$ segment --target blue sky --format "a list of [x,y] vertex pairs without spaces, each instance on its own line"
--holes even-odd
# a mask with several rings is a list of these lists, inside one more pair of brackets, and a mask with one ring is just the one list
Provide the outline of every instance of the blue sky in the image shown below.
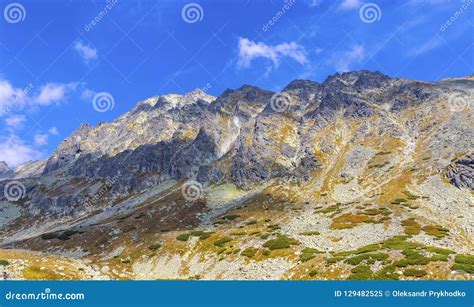
[[300,78],[322,81],[329,75],[343,71],[364,69],[380,71],[388,75],[430,81],[473,74],[474,60],[474,0],[426,0],[386,1],[339,0],[333,1],[311,0],[146,1],[118,0],[0,0],[0,7],[3,12],[0,22],[0,159],[14,166],[29,160],[46,158],[63,139],[83,123],[96,124],[114,119],[131,108],[139,101],[151,96],[172,93],[185,93],[198,87],[213,95],[219,95],[227,88],[237,88],[244,84],[251,84],[274,91],[280,90],[292,80]]

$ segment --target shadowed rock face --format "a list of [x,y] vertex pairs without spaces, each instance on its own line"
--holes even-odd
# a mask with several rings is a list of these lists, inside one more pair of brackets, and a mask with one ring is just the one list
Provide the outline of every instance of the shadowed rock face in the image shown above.
[[[205,279],[228,278],[303,278],[310,265],[322,270],[315,276],[324,279],[344,278],[353,272],[352,256],[331,265],[328,258],[364,247],[371,249],[382,241],[376,254],[390,259],[377,260],[371,267],[393,267],[400,259],[399,240],[410,234],[410,244],[424,244],[423,257],[443,259],[422,267],[438,278],[452,278],[454,254],[445,259],[432,254],[439,247],[451,249],[457,254],[471,253],[474,215],[472,208],[474,127],[472,108],[461,100],[474,93],[474,80],[470,78],[449,79],[434,83],[392,78],[379,73],[361,71],[333,75],[322,83],[295,79],[278,94],[248,84],[214,98],[198,90],[182,95],[173,94],[146,99],[112,122],[91,126],[84,124],[62,142],[48,160],[31,162],[12,170],[0,162],[0,191],[6,189],[8,181],[15,178],[15,194],[8,198],[0,192],[0,256],[3,260],[2,249],[40,251],[42,255],[59,254],[69,259],[85,259],[106,276],[129,279],[193,278],[198,275]],[[269,241],[287,241],[288,248],[263,259]],[[251,248],[257,251],[253,260],[242,261]],[[461,98],[453,107],[451,95]],[[230,242],[221,249],[222,240]]]
[[446,173],[446,177],[450,179],[450,182],[454,185],[459,188],[468,188],[474,191],[474,153],[470,154],[458,159],[451,164],[450,164]]
[[[132,110],[111,123],[105,123],[94,127],[84,124],[62,143],[47,161],[44,173],[61,172],[68,176],[90,178],[109,178],[119,172],[130,180],[137,175],[155,173],[163,179],[171,178],[176,179],[198,176],[205,184],[227,180],[243,187],[287,174],[301,178],[308,177],[308,172],[318,168],[318,160],[309,150],[312,146],[308,140],[317,128],[332,123],[340,112],[346,118],[368,118],[378,114],[377,107],[385,103],[392,112],[397,112],[441,95],[446,82],[441,85],[391,78],[378,72],[359,71],[332,75],[321,84],[306,80],[295,80],[283,89],[291,101],[285,113],[274,112],[270,103],[274,93],[247,84],[236,90],[227,90],[217,99],[198,90],[182,96],[174,94],[151,98],[140,103]],[[271,132],[281,130],[283,124],[293,138],[292,144],[278,143]],[[308,131],[300,131],[302,126],[316,119],[318,123]]]
[[[47,161],[35,166],[35,171],[22,180],[29,194],[25,202],[33,212],[60,212],[67,214],[80,211],[85,198],[97,189],[96,184],[115,178],[109,194],[103,197],[104,204],[116,197],[124,197],[145,191],[167,180],[195,179],[205,186],[227,182],[245,190],[276,179],[306,182],[327,171],[322,157],[344,157],[344,153],[355,147],[366,138],[384,136],[396,137],[407,146],[406,155],[414,150],[418,137],[434,127],[423,122],[427,117],[444,113],[437,104],[446,92],[456,90],[462,84],[462,93],[474,90],[474,81],[469,79],[431,83],[391,78],[378,72],[358,71],[329,76],[322,84],[306,80],[294,80],[282,90],[289,104],[279,111],[272,103],[276,93],[247,84],[236,90],[227,90],[217,98],[198,90],[182,95],[172,94],[148,99],[138,103],[135,108],[110,123],[104,123],[94,127],[84,124],[62,142]],[[428,141],[427,148],[436,148],[438,156],[448,156],[471,147],[468,134],[459,148],[453,148],[449,135],[456,135],[464,125],[458,125],[468,113],[456,113],[453,120],[444,126],[438,127],[444,143]],[[446,175],[455,186],[472,188],[472,154],[452,163]],[[406,121],[399,114],[409,109],[413,117]],[[9,173],[8,166],[0,163],[0,175]],[[449,163],[443,162],[436,167],[446,167]]]
[[0,179],[3,178],[8,178],[10,174],[11,176],[11,171],[7,164],[4,161],[0,161]]

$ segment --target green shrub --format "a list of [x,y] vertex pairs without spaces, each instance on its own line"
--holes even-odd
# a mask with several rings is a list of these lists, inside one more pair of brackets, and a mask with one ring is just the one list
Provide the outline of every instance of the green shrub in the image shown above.
[[257,248],[249,247],[250,248],[246,248],[243,252],[242,250],[241,255],[251,258],[252,257],[256,255],[254,254],[256,254],[258,250]]
[[455,254],[455,252],[451,250],[442,248],[428,246],[424,248],[427,251],[433,253],[440,254],[444,255]]
[[431,256],[430,260],[433,261],[442,261],[447,262],[448,260],[448,255],[442,254],[439,254]]
[[275,239],[265,242],[263,246],[268,248],[271,250],[282,249],[289,248],[291,244],[292,245],[296,245],[300,243],[296,240],[287,237],[283,235],[280,235]]
[[272,224],[274,225],[269,225],[268,228],[273,231],[281,229],[281,227],[277,224]]
[[421,248],[424,246],[421,244],[412,242],[408,242],[405,240],[409,237],[407,236],[395,236],[383,242],[382,247],[387,249],[402,250],[413,250],[417,248]]
[[258,223],[258,221],[256,220],[252,220],[248,222],[247,221],[246,225],[254,225]]
[[228,237],[225,237],[220,239],[215,242],[214,243],[215,246],[222,247],[227,243],[231,241],[232,241],[232,239]]
[[403,221],[402,221],[401,225],[404,226],[405,230],[403,231],[408,235],[417,235],[419,234],[421,230],[421,226],[420,224],[416,222],[414,218],[410,218]]
[[203,235],[204,233],[204,231],[198,230],[194,230],[192,231],[191,231],[190,235],[193,236],[199,237]]
[[374,278],[373,273],[370,268],[369,266],[362,265],[356,267],[351,270],[351,274],[348,278],[348,280],[369,280]]
[[406,259],[400,259],[402,260],[395,261],[393,264],[394,266],[399,267],[406,267],[410,264],[409,263]]
[[129,259],[121,259],[121,263],[126,264],[132,263],[131,262],[131,260]]
[[227,215],[222,218],[224,220],[232,220],[236,219],[240,217],[240,215]]
[[428,258],[414,251],[410,250],[404,250],[402,253],[406,256],[405,260],[406,259],[410,265],[425,265],[429,263],[430,262],[430,258]]
[[315,257],[315,254],[319,254],[323,252],[313,248],[306,248],[302,250],[302,254],[300,255],[300,259],[303,263],[304,262],[308,261]]
[[161,244],[157,243],[155,243],[148,246],[148,248],[149,250],[154,251],[158,250],[161,246]]
[[425,272],[427,271],[415,269],[407,269],[402,273],[406,276],[417,277],[422,277],[428,274]]
[[344,260],[344,257],[330,257],[332,258],[327,258],[326,261],[327,264],[333,264],[338,262]]
[[49,240],[56,239],[57,237],[57,233],[44,233],[46,234],[42,234],[41,237],[44,240]]
[[403,192],[407,197],[407,198],[411,200],[415,200],[421,197],[418,197],[420,196],[415,195],[408,191],[403,191]]
[[399,280],[399,274],[396,273],[396,266],[392,265],[387,265],[375,273],[375,274],[374,278],[378,280]]
[[8,266],[9,264],[10,263],[6,260],[0,259],[0,266]]
[[270,255],[270,251],[269,250],[265,250],[262,254],[264,256],[269,256]]
[[470,274],[474,274],[474,265],[464,264],[460,263],[456,263],[452,265],[451,270],[459,271],[463,271]]
[[212,234],[212,232],[206,232],[199,236],[199,240],[204,240],[209,238]]
[[455,260],[456,264],[457,263],[465,264],[474,265],[474,255],[456,255]]
[[266,239],[267,239],[271,236],[269,235],[271,234],[268,233],[260,235],[260,238],[265,240]]
[[70,239],[70,237],[80,232],[72,230],[66,230],[62,232],[56,237],[59,239],[65,241]]
[[371,264],[375,263],[375,261],[382,261],[388,259],[389,255],[387,254],[381,253],[369,254],[371,253],[367,254],[362,254],[346,259],[345,262],[352,265],[357,265],[361,263],[362,261],[367,260],[368,263]]
[[309,272],[309,276],[312,277],[318,274],[318,271],[316,270],[312,270]]
[[427,225],[421,228],[427,234],[435,237],[439,239],[444,237],[447,236],[448,236],[449,230],[449,229],[442,227],[438,225]]
[[177,240],[182,241],[187,241],[189,239],[190,235],[189,233],[183,233],[185,234],[181,234],[176,237]]
[[298,234],[301,235],[310,236],[315,235],[320,235],[320,232],[316,231],[309,231],[307,232],[302,232]]
[[243,236],[247,234],[246,232],[234,232],[229,235],[236,236]]
[[360,248],[354,251],[353,253],[356,254],[360,254],[369,252],[373,252],[378,250],[380,249],[380,245],[378,244],[371,244],[373,245],[368,245]]

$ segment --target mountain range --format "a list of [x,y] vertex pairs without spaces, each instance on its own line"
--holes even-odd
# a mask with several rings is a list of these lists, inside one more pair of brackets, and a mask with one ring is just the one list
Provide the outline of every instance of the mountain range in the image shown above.
[[357,71],[331,75],[322,83],[297,79],[277,93],[246,85],[214,97],[198,89],[184,95],[171,94],[146,99],[112,122],[91,126],[85,123],[63,141],[47,160],[30,162],[14,169],[0,161],[0,262],[7,277],[13,279],[472,279],[474,275],[474,123],[473,118],[474,76],[429,82],[390,77],[378,72]]

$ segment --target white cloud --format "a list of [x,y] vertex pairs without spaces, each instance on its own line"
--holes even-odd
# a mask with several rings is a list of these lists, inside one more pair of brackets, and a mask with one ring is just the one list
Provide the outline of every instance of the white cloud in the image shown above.
[[361,6],[362,2],[361,4],[360,0],[343,0],[339,7],[342,9],[350,10],[351,9],[355,9]]
[[363,46],[361,45],[354,45],[351,49],[339,56],[337,61],[336,62],[336,70],[339,72],[343,72],[348,71],[350,70],[352,65],[355,64],[361,63],[365,56],[365,51]]
[[45,84],[47,85],[42,86],[38,95],[34,99],[32,104],[42,106],[47,106],[53,103],[59,102],[65,98],[66,93],[74,88],[76,84],[70,83],[71,84],[50,83]]
[[55,136],[59,134],[59,132],[57,128],[55,127],[51,127],[48,131],[49,134]]
[[239,38],[239,56],[238,65],[242,67],[249,67],[253,60],[259,58],[264,58],[270,60],[275,67],[279,66],[282,57],[288,57],[294,60],[300,64],[304,64],[308,63],[305,49],[295,42],[284,43],[273,46],[260,42],[251,41],[246,38]]
[[43,153],[36,150],[27,145],[20,139],[16,135],[11,135],[5,138],[0,138],[0,160],[4,161],[11,167],[15,167],[29,161],[42,159],[46,156]]
[[87,45],[80,41],[77,41],[74,46],[74,48],[79,54],[86,63],[87,63],[92,60],[97,59],[97,49],[94,48]]
[[0,80],[0,116],[6,114],[11,109],[17,107],[23,107],[26,101],[26,95],[24,89],[14,88],[10,82],[6,80]]
[[48,141],[48,135],[46,134],[36,134],[34,137],[34,141],[36,145],[41,146],[47,145]]
[[23,115],[14,115],[5,119],[5,124],[8,128],[12,130],[19,129],[23,127],[23,123],[26,121],[26,117]]
[[87,88],[83,90],[81,94],[81,99],[89,102],[93,97],[96,93],[96,92],[90,89]]

